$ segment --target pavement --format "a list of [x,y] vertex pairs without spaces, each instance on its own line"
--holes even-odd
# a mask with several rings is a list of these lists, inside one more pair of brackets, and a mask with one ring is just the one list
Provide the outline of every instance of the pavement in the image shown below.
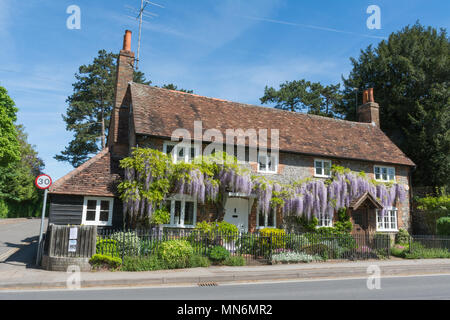
[[0,290],[23,289],[34,289],[67,288],[71,280],[79,278],[81,287],[130,286],[193,285],[212,285],[220,283],[232,283],[266,281],[328,279],[364,277],[369,277],[368,267],[375,265],[380,268],[381,276],[450,274],[450,259],[404,260],[398,259],[346,262],[323,262],[303,264],[292,264],[237,267],[217,266],[201,268],[155,271],[149,272],[110,272],[106,271],[84,272],[76,275],[66,272],[59,272],[47,271],[37,268],[34,264],[37,246],[37,239],[40,227],[40,219],[9,219],[0,221]]
[[79,276],[81,288],[97,287],[128,286],[193,285],[208,286],[223,283],[293,280],[336,279],[367,277],[374,273],[368,272],[368,268],[375,265],[380,268],[381,276],[417,275],[450,274],[450,259],[430,259],[428,260],[386,260],[347,262],[327,262],[303,264],[234,267],[216,266],[208,268],[202,268],[156,271],[148,272],[84,272],[75,276],[71,273],[46,271],[38,269],[12,269],[0,270],[0,290],[25,289],[39,289],[66,288]]

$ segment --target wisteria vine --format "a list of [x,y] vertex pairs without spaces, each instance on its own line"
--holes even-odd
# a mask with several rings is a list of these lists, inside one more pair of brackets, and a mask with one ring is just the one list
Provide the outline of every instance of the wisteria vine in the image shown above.
[[284,215],[291,215],[302,216],[308,219],[324,215],[332,218],[335,212],[341,208],[349,207],[352,200],[368,193],[378,200],[384,208],[381,212],[381,216],[385,215],[386,208],[395,206],[396,202],[404,202],[406,198],[406,192],[403,185],[396,183],[385,184],[368,179],[363,172],[358,173],[339,167],[333,167],[332,177],[326,180],[322,179],[308,179],[288,185],[271,181],[261,176],[252,175],[250,171],[237,164],[236,159],[225,154],[215,154],[211,156],[197,159],[191,164],[181,163],[173,163],[170,157],[163,153],[150,149],[135,149],[132,156],[121,161],[121,167],[125,169],[125,176],[119,188],[124,205],[124,214],[128,213],[135,218],[151,217],[154,211],[167,196],[175,194],[190,195],[200,203],[221,201],[226,193],[230,192],[248,196],[255,195],[257,200],[257,210],[266,215],[272,207],[281,207]]

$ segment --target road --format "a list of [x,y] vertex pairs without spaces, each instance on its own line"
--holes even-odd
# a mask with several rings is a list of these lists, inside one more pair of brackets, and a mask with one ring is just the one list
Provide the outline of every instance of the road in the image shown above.
[[184,287],[121,288],[84,289],[78,290],[50,290],[28,291],[0,291],[0,300],[38,299],[65,300],[122,300],[126,299],[141,300],[281,300],[302,300],[331,299],[354,300],[428,299],[450,299],[450,275],[435,275],[431,276],[416,276],[381,278],[381,289],[368,290],[367,285],[367,279],[350,279],[268,283],[238,284],[219,285],[214,287],[198,287],[194,286]]
[[[0,270],[15,268],[25,268],[33,266],[35,262],[41,219],[7,219],[5,220],[0,220]],[[47,220],[46,222],[44,232],[47,226]]]

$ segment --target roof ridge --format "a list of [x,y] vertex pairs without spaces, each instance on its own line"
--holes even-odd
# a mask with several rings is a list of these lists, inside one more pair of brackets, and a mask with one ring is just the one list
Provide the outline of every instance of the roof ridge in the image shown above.
[[309,117],[322,119],[330,121],[338,121],[350,124],[362,125],[367,126],[374,126],[370,123],[352,121],[336,118],[327,117],[318,115],[299,112],[290,111],[267,106],[263,106],[245,103],[228,100],[211,97],[190,93],[175,90],[167,89],[149,85],[134,82],[130,82],[129,85],[138,85],[158,90],[171,92],[177,94],[185,95],[189,95],[195,97],[203,98],[221,102],[236,104],[241,105],[245,107],[257,108],[261,108],[275,112],[279,112],[286,113],[297,116],[305,117]]

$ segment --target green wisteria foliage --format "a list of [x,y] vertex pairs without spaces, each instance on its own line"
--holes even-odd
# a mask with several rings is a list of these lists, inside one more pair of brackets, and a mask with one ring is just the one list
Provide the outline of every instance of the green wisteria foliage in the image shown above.
[[124,205],[124,214],[128,214],[134,219],[149,218],[167,196],[177,194],[190,195],[201,204],[208,202],[215,203],[221,201],[226,193],[230,192],[241,194],[245,196],[256,195],[258,211],[267,214],[271,208],[282,208],[283,215],[293,215],[309,219],[323,215],[332,217],[338,209],[348,207],[352,199],[359,197],[367,192],[380,201],[385,208],[393,206],[398,202],[403,202],[406,198],[406,192],[403,185],[395,183],[381,183],[367,178],[364,172],[357,173],[341,167],[333,167],[332,175],[328,180],[311,178],[289,184],[283,184],[273,181],[261,176],[253,175],[250,170],[238,164],[237,159],[224,153],[216,153],[210,156],[199,156],[191,163],[174,163],[170,156],[156,150],[135,148],[131,157],[121,160],[121,167],[125,169],[125,180],[118,186]]

